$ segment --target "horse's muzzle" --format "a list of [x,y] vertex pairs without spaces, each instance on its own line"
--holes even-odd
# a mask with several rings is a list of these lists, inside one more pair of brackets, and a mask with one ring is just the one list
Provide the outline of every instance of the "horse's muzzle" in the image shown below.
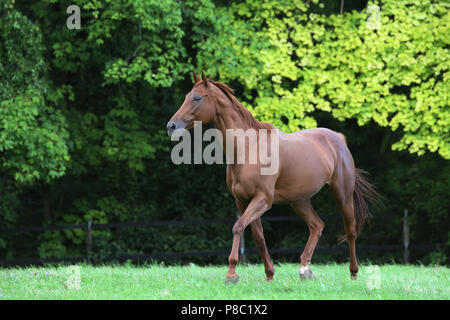
[[172,121],[169,121],[167,125],[167,133],[170,137],[174,131],[177,127],[176,123]]
[[179,129],[183,129],[186,128],[186,124],[182,121],[169,121],[167,125],[167,134],[170,136],[172,136],[175,130]]

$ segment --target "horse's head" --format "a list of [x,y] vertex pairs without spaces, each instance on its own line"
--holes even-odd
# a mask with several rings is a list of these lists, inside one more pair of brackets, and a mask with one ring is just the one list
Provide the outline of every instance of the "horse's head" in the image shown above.
[[209,90],[212,85],[202,71],[202,80],[193,71],[193,76],[195,84],[193,88],[186,96],[182,105],[176,113],[171,118],[167,125],[167,132],[170,137],[175,129],[184,129],[188,130],[194,126],[194,121],[200,121],[204,124],[212,122],[215,114],[215,105],[210,94],[208,97]]

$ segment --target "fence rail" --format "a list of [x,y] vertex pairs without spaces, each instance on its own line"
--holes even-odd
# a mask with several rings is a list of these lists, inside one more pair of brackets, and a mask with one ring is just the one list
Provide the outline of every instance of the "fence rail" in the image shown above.
[[[142,222],[122,222],[116,223],[96,224],[92,223],[91,228],[96,229],[123,228],[128,227],[151,227],[156,226],[179,225],[189,225],[212,224],[232,223],[236,221],[236,218],[216,218],[214,219],[205,219],[183,220],[166,220]],[[51,226],[38,226],[22,227],[10,229],[0,229],[0,233],[14,233],[37,232],[65,230],[80,229],[88,229],[88,223],[86,224]],[[262,217],[262,221],[268,222],[289,221],[300,221],[301,219],[296,216],[280,216],[276,217]],[[334,219],[334,217],[329,217],[329,218]],[[323,220],[327,220],[327,217]]]
[[[93,242],[92,229],[101,229],[164,226],[215,224],[233,223],[237,218],[216,218],[214,219],[174,220],[139,222],[123,222],[117,223],[95,224],[90,221],[86,224],[51,226],[38,226],[22,227],[10,229],[0,229],[0,233],[28,233],[79,229],[83,229],[87,231],[86,238],[86,256],[82,257],[48,258],[17,259],[11,260],[0,260],[0,265],[27,265],[57,262],[91,262],[92,240]],[[137,260],[192,257],[197,256],[215,256],[228,255],[230,250],[215,250],[213,251],[183,252],[140,254],[130,254],[114,256],[108,256],[102,259],[102,261],[125,260]],[[358,246],[357,251],[394,251],[403,250],[405,259],[405,263],[408,263],[410,250],[427,250],[435,248],[435,245],[409,245],[409,228],[407,210],[403,217],[404,245],[379,245]],[[302,219],[297,216],[277,216],[273,217],[262,217],[262,222],[300,221]],[[282,254],[301,253],[303,248],[279,248],[269,250],[270,254]],[[258,254],[258,251],[254,249],[245,250],[244,243],[241,239],[240,253],[242,261],[246,259],[245,255],[249,255]],[[336,252],[347,251],[348,247],[336,247],[324,248],[320,247],[316,248],[315,252]],[[322,220],[340,219],[340,215],[324,216]],[[383,214],[376,217],[399,217],[392,214]]]

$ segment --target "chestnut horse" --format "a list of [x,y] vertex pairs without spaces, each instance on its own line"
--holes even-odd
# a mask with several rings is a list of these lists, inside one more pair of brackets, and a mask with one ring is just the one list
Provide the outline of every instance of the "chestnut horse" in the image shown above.
[[[226,179],[229,190],[234,197],[237,207],[242,214],[232,228],[233,239],[231,252],[229,256],[229,269],[226,275],[226,280],[236,283],[239,279],[235,269],[238,259],[238,251],[240,238],[246,227],[250,225],[253,237],[264,264],[267,281],[272,281],[274,274],[274,269],[266,246],[260,217],[276,203],[290,204],[294,211],[305,220],[310,232],[308,240],[300,259],[300,278],[312,278],[312,273],[308,267],[317,243],[322,233],[324,223],[312,208],[310,200],[324,185],[328,184],[342,214],[346,234],[340,240],[348,240],[350,255],[350,273],[352,279],[357,279],[358,266],[356,254],[355,241],[369,215],[366,199],[372,201],[377,194],[371,184],[363,178],[363,171],[355,168],[354,162],[343,135],[325,128],[308,129],[289,134],[284,133],[275,128],[271,124],[258,121],[238,101],[229,87],[223,83],[209,80],[203,72],[201,79],[193,72],[195,86],[186,96],[183,104],[166,125],[169,136],[177,129],[191,129],[195,120],[205,124],[213,122],[224,138],[223,147],[235,141],[227,141],[225,130],[234,129],[266,129],[268,139],[274,139],[272,130],[277,130],[279,142],[279,158],[278,171],[271,175],[260,175],[261,163],[251,164],[228,163]],[[258,144],[261,139],[258,135]]]

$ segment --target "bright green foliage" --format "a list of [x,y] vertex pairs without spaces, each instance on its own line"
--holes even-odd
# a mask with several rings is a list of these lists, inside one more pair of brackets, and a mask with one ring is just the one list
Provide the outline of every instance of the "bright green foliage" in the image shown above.
[[43,57],[44,47],[42,43],[42,37],[38,27],[34,25],[8,2],[2,1],[0,7],[2,16],[0,26],[0,142],[0,171],[3,166],[18,182],[28,182],[38,179],[44,179],[48,181],[64,174],[69,157],[68,152],[66,122],[60,111],[52,104],[48,82],[44,75],[46,68]]
[[376,15],[374,10],[327,15],[308,13],[303,1],[266,1],[259,2],[249,1],[232,5],[230,9],[223,9],[222,31],[208,40],[202,48],[199,59],[201,65],[211,73],[223,79],[238,79],[245,87],[245,94],[249,101],[255,91],[257,95],[252,108],[248,102],[246,106],[260,119],[271,122],[281,129],[290,132],[305,128],[316,127],[316,122],[311,114],[315,110],[330,112],[338,120],[351,118],[357,119],[359,125],[364,125],[373,120],[379,125],[403,132],[402,138],[393,145],[394,150],[408,149],[412,153],[423,154],[426,150],[437,151],[443,158],[450,159],[450,110],[449,103],[450,81],[449,64],[450,4],[445,1],[384,0],[381,4],[380,29],[373,28]]

